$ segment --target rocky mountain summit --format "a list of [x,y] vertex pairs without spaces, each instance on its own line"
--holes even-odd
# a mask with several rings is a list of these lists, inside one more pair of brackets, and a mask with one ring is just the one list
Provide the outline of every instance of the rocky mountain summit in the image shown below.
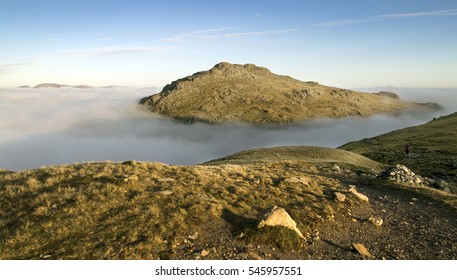
[[257,124],[272,123],[285,123],[320,118],[341,118],[351,116],[359,116],[366,117],[375,114],[397,112],[401,110],[437,109],[429,104],[420,104],[401,101],[396,94],[383,92],[377,94],[373,94],[343,89],[321,85],[316,82],[304,82],[285,76],[275,74],[266,68],[250,64],[241,65],[222,62],[207,71],[200,72],[175,81],[165,86],[161,92],[141,99],[140,103],[146,106],[153,112],[188,122],[201,121],[211,123],[238,122],[245,122]]

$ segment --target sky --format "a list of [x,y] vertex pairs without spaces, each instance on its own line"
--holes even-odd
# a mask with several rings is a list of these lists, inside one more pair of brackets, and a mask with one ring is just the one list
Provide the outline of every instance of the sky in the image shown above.
[[327,85],[349,88],[388,86],[401,87],[457,87],[457,35],[457,0],[351,0],[347,1],[337,0],[303,1],[288,0],[182,1],[175,0],[159,1],[133,0],[126,1],[110,0],[47,1],[41,0],[1,0],[0,8],[0,87],[13,87],[50,82],[74,85],[85,84],[95,86],[118,85],[144,87],[162,87],[174,80],[207,69],[222,61],[239,64],[252,63],[269,68],[274,73],[288,75],[303,81],[315,81]]

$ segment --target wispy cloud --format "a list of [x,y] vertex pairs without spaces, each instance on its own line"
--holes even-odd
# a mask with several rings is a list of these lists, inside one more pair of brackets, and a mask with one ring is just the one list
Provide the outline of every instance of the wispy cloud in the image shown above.
[[185,33],[176,35],[175,36],[159,39],[162,41],[170,41],[174,42],[179,41],[183,41],[191,39],[211,39],[220,36],[220,32],[227,30],[231,28],[216,28],[212,29],[207,29],[190,32]]
[[24,59],[13,62],[8,63],[0,64],[0,68],[5,68],[21,66],[31,64],[38,62],[38,60],[34,58],[26,58],[28,59]]
[[110,47],[97,48],[77,49],[72,49],[63,51],[59,54],[65,55],[88,56],[103,56],[116,55],[136,53],[153,52],[162,52],[167,51],[171,49],[171,47],[163,47],[141,46],[114,46]]
[[234,39],[244,37],[248,37],[268,35],[275,34],[295,32],[300,29],[283,29],[277,30],[257,31],[249,32],[229,33],[224,32],[232,28],[216,28],[214,29],[208,29],[191,32],[176,35],[172,37],[166,38],[162,38],[161,41],[175,41],[198,40],[223,39]]
[[364,23],[376,21],[375,19],[367,19],[363,20],[343,20],[333,21],[323,22],[315,24],[316,27],[324,27],[337,26],[348,25]]
[[379,15],[369,17],[362,19],[348,19],[344,20],[332,21],[323,22],[315,24],[316,27],[322,27],[337,26],[357,24],[386,20],[393,19],[405,18],[422,17],[434,17],[453,16],[457,16],[457,9],[450,9],[448,10],[443,10],[423,12],[407,13],[398,13]]
[[299,31],[299,29],[281,29],[283,30],[278,30],[262,31],[250,32],[234,33],[224,34],[223,37],[226,38],[238,38],[243,37],[258,36],[274,34],[289,33]]
[[408,13],[388,14],[375,16],[371,18],[380,19],[386,19],[399,18],[420,17],[434,17],[449,16],[453,16],[457,15],[457,9],[451,9],[449,10],[444,10],[434,11],[424,12]]

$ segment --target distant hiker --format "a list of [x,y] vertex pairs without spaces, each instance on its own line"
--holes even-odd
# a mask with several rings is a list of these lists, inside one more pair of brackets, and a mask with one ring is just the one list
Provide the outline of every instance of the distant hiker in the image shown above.
[[410,151],[410,147],[409,144],[406,144],[404,147],[405,154],[408,155]]

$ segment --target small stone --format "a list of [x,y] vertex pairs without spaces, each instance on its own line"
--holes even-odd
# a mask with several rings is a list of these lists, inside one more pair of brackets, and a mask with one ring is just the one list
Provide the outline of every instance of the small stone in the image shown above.
[[416,198],[411,198],[412,201],[418,201],[418,199]]
[[338,165],[334,165],[332,169],[337,172],[340,173],[341,171],[340,167]]
[[204,257],[208,256],[210,252],[204,249],[200,252],[200,254],[203,258]]
[[169,190],[165,190],[163,191],[159,191],[158,194],[166,196],[171,195],[173,192]]
[[189,235],[189,239],[196,240],[198,237],[198,232],[196,232],[192,235]]
[[367,220],[371,223],[377,227],[380,227],[383,223],[383,219],[379,217],[376,218],[372,216]]
[[48,254],[42,254],[41,253],[40,258],[44,259],[48,259],[52,257],[52,255]]
[[357,252],[363,256],[369,257],[370,258],[374,258],[374,257],[363,244],[357,243],[352,243],[353,247],[357,250]]
[[427,179],[428,183],[431,185],[435,185],[436,183],[437,182],[433,179]]
[[343,202],[345,201],[346,196],[343,194],[339,192],[335,192],[334,195],[335,193],[335,197],[337,201],[342,203]]
[[357,192],[355,188],[355,186],[351,185],[350,186],[349,192],[353,193],[358,199],[362,201],[367,203],[369,202],[369,198],[365,195]]
[[319,231],[314,232],[311,236],[312,240],[315,241],[320,240]]
[[249,252],[249,256],[255,260],[263,260],[263,258],[256,253],[254,252]]
[[128,180],[131,181],[138,181],[139,179],[137,175],[132,175],[128,177]]

